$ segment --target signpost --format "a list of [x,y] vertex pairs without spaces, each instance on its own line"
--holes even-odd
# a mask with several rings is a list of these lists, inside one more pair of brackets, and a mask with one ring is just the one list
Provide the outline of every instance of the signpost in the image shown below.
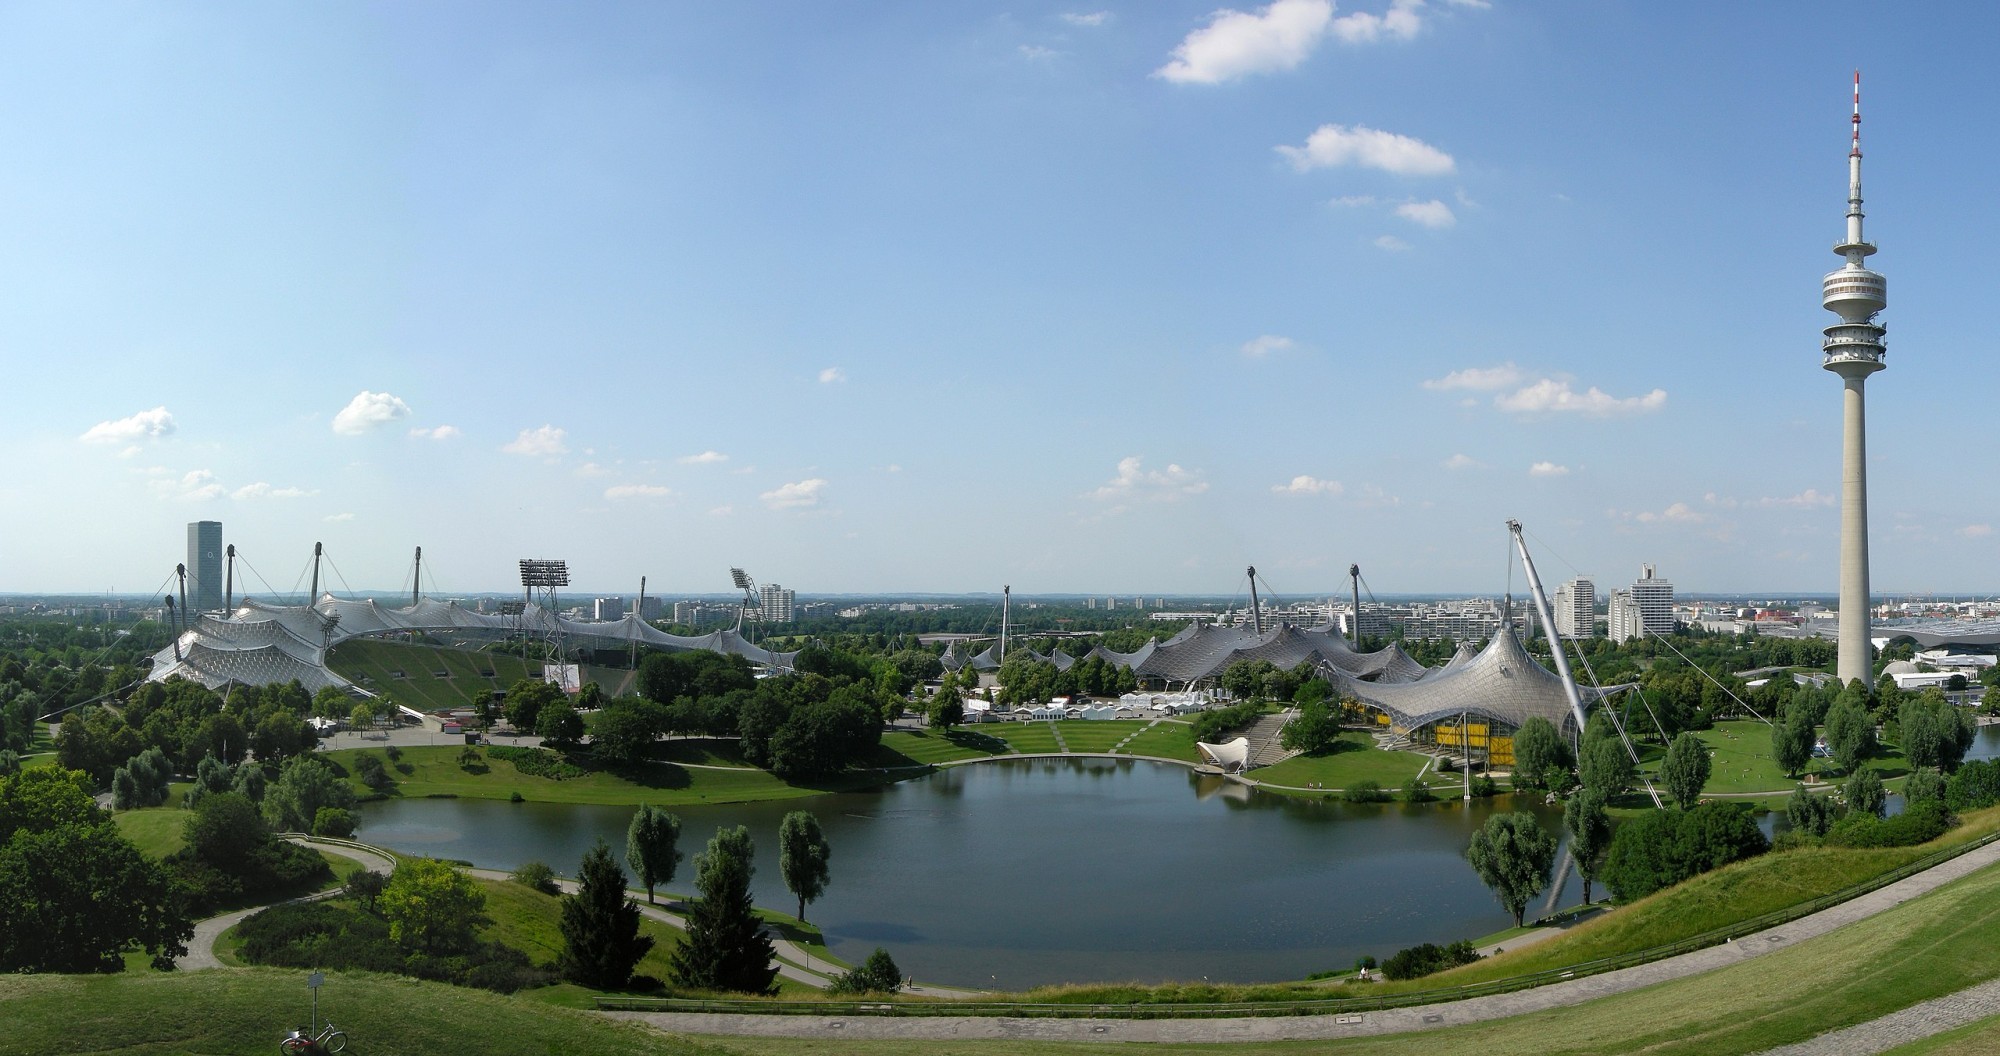
[[312,994],[312,1017],[310,1029],[312,1034],[316,1035],[318,1030],[317,1017],[317,991],[323,985],[324,977],[322,972],[315,971],[309,975],[306,982]]

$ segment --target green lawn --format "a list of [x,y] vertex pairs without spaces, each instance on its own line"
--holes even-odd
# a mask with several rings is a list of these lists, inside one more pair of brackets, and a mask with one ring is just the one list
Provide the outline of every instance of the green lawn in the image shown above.
[[[513,882],[474,878],[487,897],[485,913],[494,922],[481,932],[481,937],[526,952],[532,962],[543,966],[558,961],[564,946],[560,930],[561,899]],[[641,931],[655,940],[652,948],[636,967],[634,973],[663,980],[670,977],[670,954],[681,942],[685,932],[655,920],[641,917]]]
[[1364,732],[1351,730],[1341,732],[1338,750],[1322,754],[1297,756],[1271,766],[1251,771],[1248,777],[1266,784],[1299,787],[1314,785],[1327,789],[1342,789],[1364,780],[1371,780],[1390,790],[1399,788],[1421,771],[1430,760],[1428,756],[1416,752],[1386,751],[1376,747],[1372,736]]
[[1140,733],[1120,751],[1124,753],[1182,760],[1196,762],[1198,758],[1191,726],[1183,722],[1173,721],[1162,721]]
[[982,725],[981,730],[1003,739],[1021,754],[1047,754],[1061,751],[1050,721],[1034,722],[1010,722]]
[[[1770,726],[1755,719],[1722,721],[1709,730],[1694,732],[1712,751],[1712,774],[1703,792],[1717,795],[1790,791],[1800,782],[1781,773],[1772,756]],[[1899,748],[1884,744],[1863,765],[1878,772],[1886,783],[1907,775],[1909,769]],[[1840,777],[1829,759],[1812,759],[1805,772],[1820,774],[1822,780],[1838,781]],[[1657,781],[1657,765],[1664,753],[1655,744],[1642,747],[1642,760]]]
[[986,732],[994,727],[991,723],[970,727],[956,727],[948,731],[933,728],[914,731],[897,731],[883,735],[884,761],[878,765],[934,764],[964,759],[982,758],[1011,753],[1007,742]]
[[[398,783],[390,794],[413,798],[446,797],[509,799],[514,792],[531,801],[628,805],[647,803],[660,805],[745,802],[805,797],[831,791],[847,791],[878,786],[888,778],[876,771],[858,771],[808,783],[789,783],[763,770],[692,769],[669,763],[653,763],[614,771],[592,771],[580,777],[560,780],[521,774],[511,762],[487,756],[481,772],[468,771],[457,762],[461,747],[445,745],[403,747],[401,763],[410,767],[408,775],[394,771]],[[325,757],[353,773],[355,756],[363,752],[381,754],[379,747],[325,752]],[[358,795],[366,796],[372,793],[353,776],[349,777]]]
[[141,852],[154,859],[163,858],[185,846],[184,831],[191,812],[179,807],[159,807],[115,812],[112,819],[118,831],[134,844]]
[[1070,751],[1081,753],[1108,753],[1114,745],[1145,727],[1145,720],[1073,720],[1061,722],[1060,732]]

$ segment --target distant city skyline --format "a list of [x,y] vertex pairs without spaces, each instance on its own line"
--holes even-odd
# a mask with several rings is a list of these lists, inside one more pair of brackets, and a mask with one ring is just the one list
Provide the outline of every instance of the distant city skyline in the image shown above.
[[1869,392],[1873,596],[2000,588],[1993,502],[1975,481],[1930,473],[1983,427],[1979,407],[1952,400],[1987,367],[1994,145],[1972,123],[2000,102],[1984,53],[2000,11],[1794,2],[1701,9],[1462,0],[1240,4],[1174,0],[1141,5],[597,5],[582,13],[529,4],[16,8],[0,44],[4,321],[0,341],[22,404],[0,432],[0,497],[22,515],[0,529],[0,592],[153,592],[185,556],[187,523],[218,520],[246,563],[283,592],[322,540],[346,581],[393,585],[423,545],[426,593],[500,591],[520,556],[563,556],[588,593],[726,594],[731,565],[808,594],[1229,594],[1248,562],[1287,596],[1339,595],[1352,561],[1382,596],[1521,592],[1503,521],[1520,518],[1546,578],[1618,583],[1650,563],[1682,593],[1832,594],[1839,586],[1840,429],[1819,364],[1817,278],[1840,231],[1851,71],[1867,77],[1869,218],[1898,286],[1890,371]]

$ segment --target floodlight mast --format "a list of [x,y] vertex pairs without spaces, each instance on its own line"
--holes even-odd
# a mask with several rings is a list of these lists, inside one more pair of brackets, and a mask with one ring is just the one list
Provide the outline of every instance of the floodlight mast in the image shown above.
[[743,627],[749,608],[759,608],[761,617],[761,604],[756,593],[757,588],[754,580],[741,568],[732,566],[731,571],[733,585],[744,592],[744,600],[739,606],[739,614],[736,629],[738,635],[743,634]]
[[529,609],[533,606],[534,594],[538,589],[542,591],[549,618],[549,630],[544,639],[556,662],[561,663],[564,659],[561,622],[557,614],[558,588],[569,585],[570,579],[566,561],[557,559],[519,559],[519,567],[525,597],[522,614],[523,646],[529,638]]
[[1263,633],[1263,624],[1260,605],[1257,591],[1256,572],[1254,565],[1247,567],[1247,576],[1249,580],[1250,597],[1254,631],[1260,638]]
[[236,551],[234,544],[229,544],[225,551],[226,560],[225,565],[225,603],[223,611],[223,618],[227,618],[228,614],[233,610],[233,576]]

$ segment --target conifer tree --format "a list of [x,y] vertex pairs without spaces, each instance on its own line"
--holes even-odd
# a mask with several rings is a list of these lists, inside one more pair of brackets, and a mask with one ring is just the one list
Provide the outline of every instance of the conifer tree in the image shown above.
[[566,943],[560,964],[564,976],[575,983],[598,990],[615,990],[627,986],[635,966],[653,946],[653,938],[639,934],[640,909],[626,898],[626,876],[601,838],[581,861],[578,891],[562,900],[560,930]]
[[774,947],[751,909],[750,880],[754,874],[753,847],[747,828],[740,826],[719,831],[696,860],[698,900],[688,911],[686,937],[672,955],[672,971],[676,985],[695,989],[736,991],[763,994],[775,993]]

